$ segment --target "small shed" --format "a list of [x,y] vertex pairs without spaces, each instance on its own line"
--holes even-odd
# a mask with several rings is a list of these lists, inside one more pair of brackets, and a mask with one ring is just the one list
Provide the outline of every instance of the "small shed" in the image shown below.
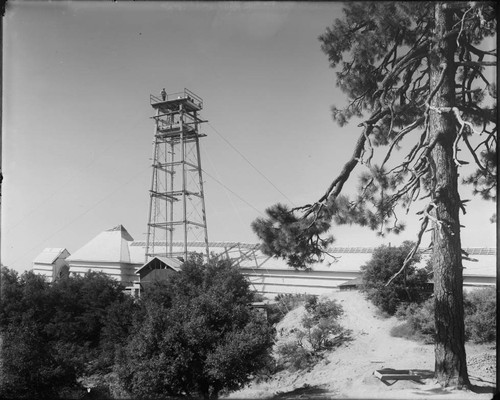
[[362,278],[360,277],[358,277],[347,281],[340,284],[339,283],[339,287],[341,291],[348,290],[356,290],[362,283]]
[[148,285],[158,282],[165,281],[169,275],[179,272],[183,261],[176,258],[163,257],[155,256],[136,271],[136,274],[139,275],[141,289],[146,289]]
[[33,262],[32,269],[34,273],[44,276],[47,281],[53,282],[69,275],[69,267],[65,259],[71,255],[66,248],[45,248],[42,253],[39,254]]

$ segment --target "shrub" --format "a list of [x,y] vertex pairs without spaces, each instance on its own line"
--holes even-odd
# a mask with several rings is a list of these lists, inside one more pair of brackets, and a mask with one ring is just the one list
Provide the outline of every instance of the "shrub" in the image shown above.
[[314,352],[320,351],[324,349],[328,349],[332,347],[332,337],[342,332],[342,326],[337,322],[336,317],[324,317],[317,320],[313,317],[307,315],[302,319],[302,324],[306,329],[307,338]]
[[78,393],[82,388],[77,378],[90,373],[108,371],[112,368],[114,361],[114,352],[127,335],[132,304],[123,292],[123,287],[116,281],[101,273],[90,272],[82,276],[67,277],[50,284],[42,277],[29,271],[19,276],[3,266],[2,271],[3,296],[0,316],[2,320],[1,331],[4,342],[2,349],[2,384],[0,388],[0,397],[55,398],[60,397],[69,398],[71,393]]
[[254,312],[248,304],[254,299],[248,283],[240,272],[227,261],[204,263],[199,260],[191,260],[183,265],[180,272],[169,277],[164,286],[149,289],[163,291],[162,295],[151,293],[141,298],[143,318],[138,321],[120,360],[117,372],[125,390],[135,397],[198,396],[205,398],[216,398],[220,392],[236,390],[251,379],[260,369],[266,366],[270,359],[269,353],[273,343],[274,331],[259,313]]
[[308,297],[308,295],[304,294],[278,294],[275,298],[276,303],[269,305],[267,309],[268,321],[271,325],[276,324],[283,319],[286,314],[296,308],[303,304]]
[[[476,343],[484,343],[496,341],[496,294],[494,288],[483,288],[464,293],[464,316],[466,340]],[[420,340],[430,343],[434,341],[435,330],[434,315],[434,302],[432,298],[421,304],[411,303],[405,303],[400,305],[394,315],[399,319],[406,322],[394,328],[390,331],[392,336]]]
[[464,307],[465,321],[466,339],[478,343],[483,343],[496,341],[496,293],[494,288],[484,288],[464,293]]
[[336,320],[343,314],[343,308],[337,301],[333,299],[329,299],[319,302],[317,296],[307,296],[305,304],[305,308],[308,313],[313,318],[315,322],[319,322],[322,319],[327,319],[332,318]]
[[277,347],[278,360],[278,364],[293,371],[306,368],[322,357],[322,352],[331,348],[335,345],[339,335],[341,335],[344,330],[338,322],[338,318],[342,315],[343,311],[342,306],[334,300],[327,300],[320,302],[316,296],[307,296],[305,303],[305,313],[301,320],[301,326],[289,331],[293,336],[284,343],[279,343]]
[[420,260],[419,255],[415,257],[406,268],[406,272],[399,274],[389,285],[385,285],[401,268],[407,255],[413,246],[412,242],[405,242],[400,247],[392,247],[382,246],[374,250],[372,258],[367,264],[361,267],[363,274],[363,281],[361,289],[365,292],[368,299],[380,309],[390,315],[394,315],[399,305],[405,302],[415,302],[419,303],[426,300],[430,295],[427,289],[428,273],[427,269],[416,269],[415,264]]
[[44,333],[42,323],[38,323],[30,315],[20,321],[10,325],[3,331],[2,356],[2,382],[0,386],[0,397],[4,399],[35,399],[40,398],[55,399],[60,398],[63,391],[77,387],[75,367],[60,359],[54,349],[54,345]]
[[413,303],[404,303],[399,306],[395,314],[398,319],[406,321],[401,325],[394,327],[391,331],[391,335],[397,337],[403,337],[416,340],[422,340],[426,343],[433,343],[435,336],[434,311],[434,302],[433,297],[421,304]]
[[298,342],[292,341],[293,342],[282,343],[278,345],[277,352],[283,365],[287,369],[292,372],[299,370],[303,370],[309,367],[316,359],[313,352],[305,348]]
[[391,328],[390,333],[391,337],[396,337],[408,339],[418,340],[420,336],[420,335],[417,336],[415,330],[412,325],[408,322],[403,322],[403,323],[395,326]]

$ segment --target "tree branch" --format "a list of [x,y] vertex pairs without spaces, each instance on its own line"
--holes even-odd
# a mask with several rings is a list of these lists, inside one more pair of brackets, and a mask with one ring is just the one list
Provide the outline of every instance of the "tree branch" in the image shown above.
[[497,62],[491,61],[458,61],[454,64],[461,66],[472,67],[474,68],[492,66],[490,67],[495,67],[497,66]]
[[[428,223],[428,217],[424,217],[419,231],[417,236],[417,240],[411,251],[408,254],[404,261],[403,265],[398,272],[391,277],[385,285],[388,286],[397,276],[403,272],[412,260],[419,248],[423,234],[426,230]],[[433,208],[434,206],[432,203],[426,207],[429,208]]]

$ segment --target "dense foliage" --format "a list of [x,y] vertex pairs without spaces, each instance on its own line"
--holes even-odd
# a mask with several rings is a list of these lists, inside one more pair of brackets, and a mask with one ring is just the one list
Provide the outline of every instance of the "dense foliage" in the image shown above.
[[50,284],[42,277],[31,272],[25,272],[20,276],[14,271],[4,267],[2,271],[2,308],[0,312],[1,323],[2,349],[1,394],[3,398],[66,398],[82,389],[77,378],[98,372],[103,373],[109,372],[114,365],[115,352],[126,339],[131,323],[134,307],[132,299],[123,293],[123,287],[117,282],[101,273],[89,272],[83,276],[72,276]]
[[138,320],[119,365],[118,371],[121,381],[133,397],[196,396],[216,399],[220,392],[238,389],[268,363],[274,334],[265,317],[249,307],[253,295],[245,278],[228,262],[212,262],[206,265],[195,260],[184,264],[180,273],[173,275],[169,281],[150,289],[141,300],[142,318]]
[[434,306],[434,298],[430,298],[422,303],[403,303],[399,305],[395,315],[399,320],[404,321],[403,323],[394,327],[391,331],[392,336],[418,340],[428,343],[434,343],[435,337]]
[[423,301],[431,295],[431,291],[428,284],[429,278],[428,270],[423,268],[418,269],[415,265],[417,264],[420,258],[419,256],[413,258],[412,262],[406,269],[403,274],[399,275],[388,286],[387,283],[390,278],[396,274],[400,269],[413,246],[412,242],[405,242],[399,247],[382,246],[375,249],[371,258],[368,263],[361,267],[362,274],[362,289],[366,294],[367,298],[382,311],[390,315],[394,315],[399,305],[406,302],[412,302],[419,303]]
[[464,300],[466,337],[475,343],[496,342],[497,312],[497,306],[496,292],[495,288],[482,288],[465,293]]
[[43,277],[27,271],[20,276],[9,268],[2,268],[2,306],[0,310],[2,350],[2,361],[0,394],[2,398],[79,398],[86,392],[81,380],[100,381],[100,394],[111,396],[103,376],[110,376],[116,389],[135,398],[191,395],[216,398],[220,392],[238,389],[269,363],[274,331],[264,316],[249,306],[254,297],[245,278],[228,262],[214,262],[204,266],[198,258],[183,265],[182,271],[146,291],[139,300],[125,294],[120,284],[102,273],[89,272],[83,276],[70,276],[49,284]]
[[[286,205],[278,204],[266,209],[267,218],[258,218],[252,222],[252,228],[262,241],[261,249],[264,254],[285,259],[289,265],[295,268],[304,268],[322,256],[323,251],[321,250],[333,242],[333,237],[322,238],[321,235],[324,235],[330,227],[327,219],[332,217],[331,211],[324,219],[316,219],[311,218],[301,219],[296,217]],[[314,231],[314,239],[302,234],[307,229]],[[312,240],[316,241],[316,248],[311,249]]]
[[[473,290],[464,293],[465,326],[466,340],[476,343],[487,343],[496,341],[496,293],[494,288],[482,288]],[[434,307],[434,299],[431,298],[421,304],[413,303],[405,303],[400,305],[395,315],[404,323],[394,328],[391,332],[393,336],[422,340],[428,343],[434,342],[435,338]]]

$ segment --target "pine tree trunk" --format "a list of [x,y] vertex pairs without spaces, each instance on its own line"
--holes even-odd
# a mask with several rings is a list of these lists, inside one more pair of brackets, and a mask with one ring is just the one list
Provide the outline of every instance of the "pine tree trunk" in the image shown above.
[[436,144],[431,154],[431,162],[435,178],[433,191],[434,215],[439,222],[434,223],[432,263],[434,268],[435,319],[436,329],[435,362],[435,376],[441,385],[447,387],[460,387],[469,386],[464,342],[465,338],[463,300],[463,277],[459,218],[460,202],[458,191],[458,179],[457,168],[454,162],[453,146],[457,133],[456,120],[450,109],[455,105],[455,69],[453,63],[456,35],[444,36],[452,30],[452,12],[445,3],[435,3],[435,25],[436,41],[433,46],[429,60],[431,73],[430,86],[431,93],[438,87],[435,97],[431,100],[430,123],[431,142],[436,139]]

